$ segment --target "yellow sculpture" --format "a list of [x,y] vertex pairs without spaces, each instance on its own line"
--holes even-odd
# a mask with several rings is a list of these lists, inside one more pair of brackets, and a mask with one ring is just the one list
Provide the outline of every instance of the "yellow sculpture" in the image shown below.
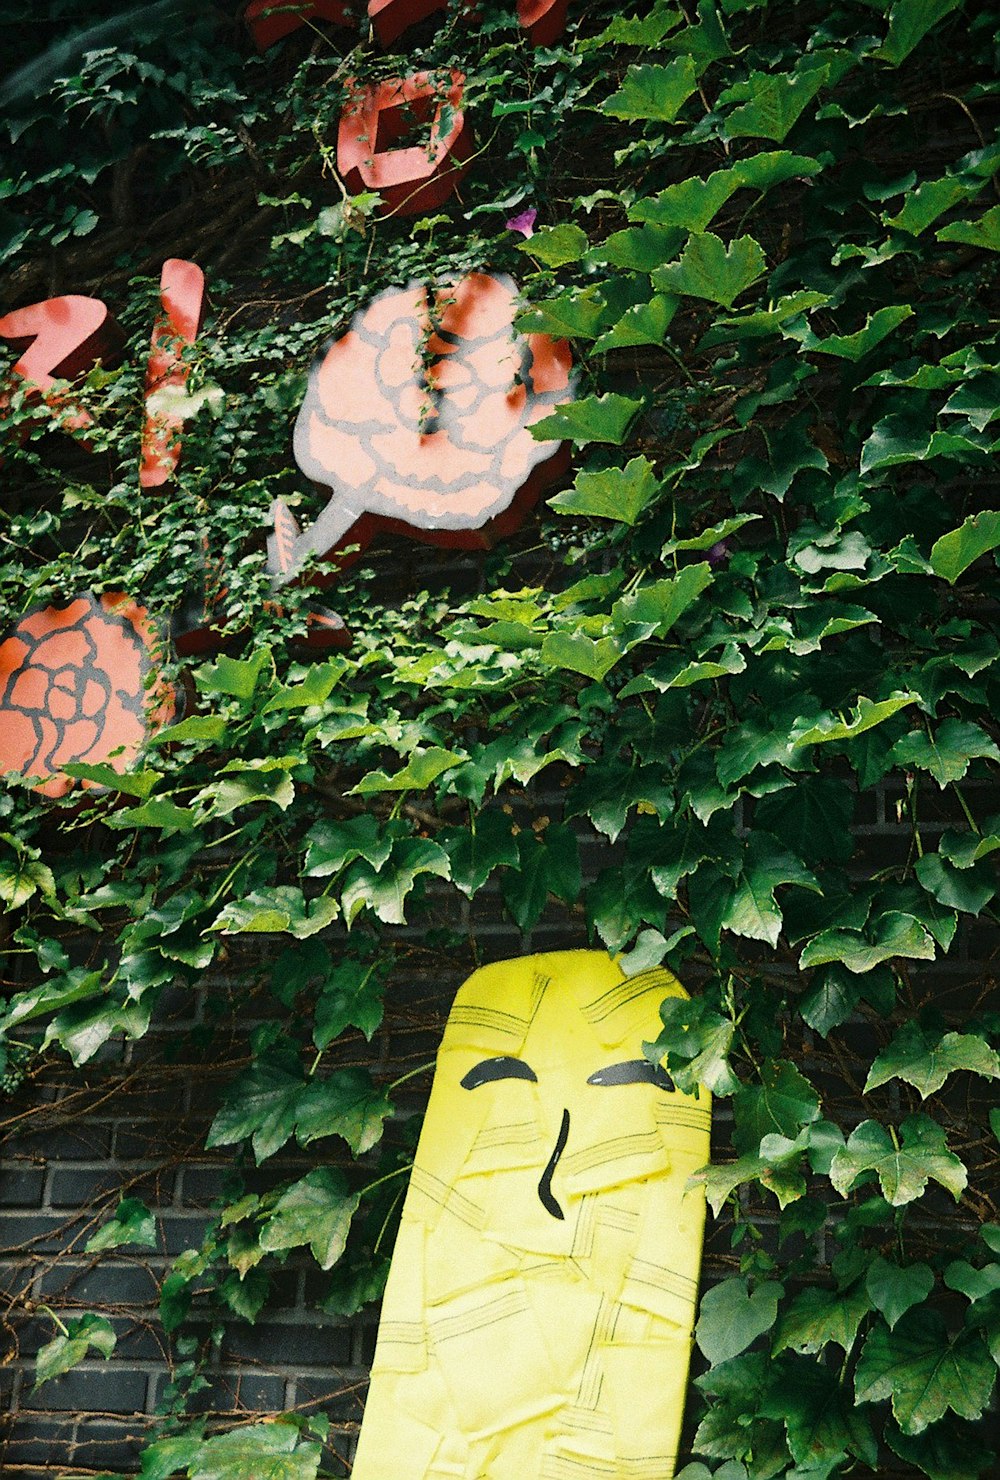
[[686,1382],[704,1223],[704,1195],[685,1187],[690,1174],[709,1160],[709,1095],[677,1093],[665,1073],[641,1057],[641,1042],[657,1037],[661,999],[685,993],[672,974],[658,968],[630,978],[602,951],[574,951],[532,956],[482,968],[460,988],[447,1023],[391,1267],[353,1480],[670,1480],[674,1473]]

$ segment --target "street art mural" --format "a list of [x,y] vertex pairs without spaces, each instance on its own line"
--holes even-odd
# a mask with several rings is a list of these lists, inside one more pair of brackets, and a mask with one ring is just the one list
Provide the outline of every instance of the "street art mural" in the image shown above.
[[636,1054],[659,1030],[662,998],[687,995],[672,974],[659,968],[629,978],[603,951],[567,951],[497,963],[477,971],[459,991],[447,1022],[389,1276],[353,1480],[581,1480],[586,1477],[670,1480],[675,1468],[696,1302],[704,1220],[704,1191],[686,1184],[709,1157],[711,1107],[708,1093],[680,1094],[663,1070]]

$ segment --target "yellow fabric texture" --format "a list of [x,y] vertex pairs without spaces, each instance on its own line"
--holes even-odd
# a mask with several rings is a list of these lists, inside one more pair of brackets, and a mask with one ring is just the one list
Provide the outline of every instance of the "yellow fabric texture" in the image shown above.
[[671,973],[657,968],[629,978],[603,951],[571,951],[524,957],[478,970],[459,990],[446,1027],[389,1276],[353,1480],[670,1480],[674,1473],[687,1376],[704,1226],[704,1194],[686,1187],[690,1174],[708,1162],[711,1108],[706,1091],[689,1096],[650,1081],[641,1061],[641,1041],[657,1037],[662,998],[686,993]]

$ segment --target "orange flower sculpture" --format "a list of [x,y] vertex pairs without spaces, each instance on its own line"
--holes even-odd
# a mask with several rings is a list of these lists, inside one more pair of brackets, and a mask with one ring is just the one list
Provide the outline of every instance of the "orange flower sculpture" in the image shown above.
[[27,614],[0,645],[0,771],[43,778],[36,789],[50,797],[63,796],[75,783],[61,768],[72,762],[106,763],[123,773],[135,758],[148,733],[170,722],[176,710],[173,690],[162,680],[147,684],[153,668],[154,635],[144,608],[118,592],[100,596],[80,595],[64,607],[37,607]]
[[[276,586],[297,578],[307,554],[328,559],[345,545],[365,546],[381,526],[433,543],[483,547],[514,529],[544,486],[563,471],[569,459],[562,443],[535,440],[529,428],[572,395],[569,345],[541,334],[518,336],[512,327],[518,299],[510,278],[476,273],[431,295],[423,285],[384,292],[354,318],[347,333],[333,343],[313,368],[294,434],[295,461],[308,477],[331,490],[332,498],[315,523],[302,534],[281,499],[272,508],[275,530],[268,543],[270,567]],[[335,571],[310,573],[314,584],[328,584]]]

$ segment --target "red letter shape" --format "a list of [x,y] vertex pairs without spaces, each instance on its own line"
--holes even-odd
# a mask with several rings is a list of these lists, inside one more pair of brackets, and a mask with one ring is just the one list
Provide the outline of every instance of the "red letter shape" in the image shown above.
[[354,20],[350,5],[343,0],[251,0],[244,13],[244,21],[258,50],[263,52],[305,24],[307,20],[316,17],[339,25],[354,26]]
[[[441,207],[465,173],[464,163],[472,152],[472,140],[460,107],[464,78],[457,70],[447,91],[432,84],[427,73],[418,73],[405,80],[393,79],[373,87],[355,89],[341,117],[338,138],[338,167],[350,191],[371,190],[379,192],[390,211],[404,215],[415,214]],[[428,145],[394,148],[393,144],[404,135],[412,121],[431,125]],[[439,126],[445,102],[451,107],[451,127],[443,136]]]
[[[50,299],[13,311],[0,320],[0,336],[25,351],[13,367],[14,373],[20,375],[56,410],[60,403],[48,397],[56,378],[72,379],[89,370],[97,358],[111,358],[123,340],[120,331],[102,301],[77,294]],[[67,431],[88,426],[93,420],[82,408],[74,408],[71,401],[67,403],[71,414],[63,421]]]
[[162,315],[153,332],[146,377],[146,419],[143,437],[140,483],[143,487],[156,487],[166,482],[176,467],[180,454],[180,432],[184,418],[176,410],[157,409],[154,397],[160,392],[183,391],[189,375],[189,367],[182,359],[183,348],[195,342],[201,325],[204,294],[204,274],[196,264],[182,259],[167,259],[160,274]]

